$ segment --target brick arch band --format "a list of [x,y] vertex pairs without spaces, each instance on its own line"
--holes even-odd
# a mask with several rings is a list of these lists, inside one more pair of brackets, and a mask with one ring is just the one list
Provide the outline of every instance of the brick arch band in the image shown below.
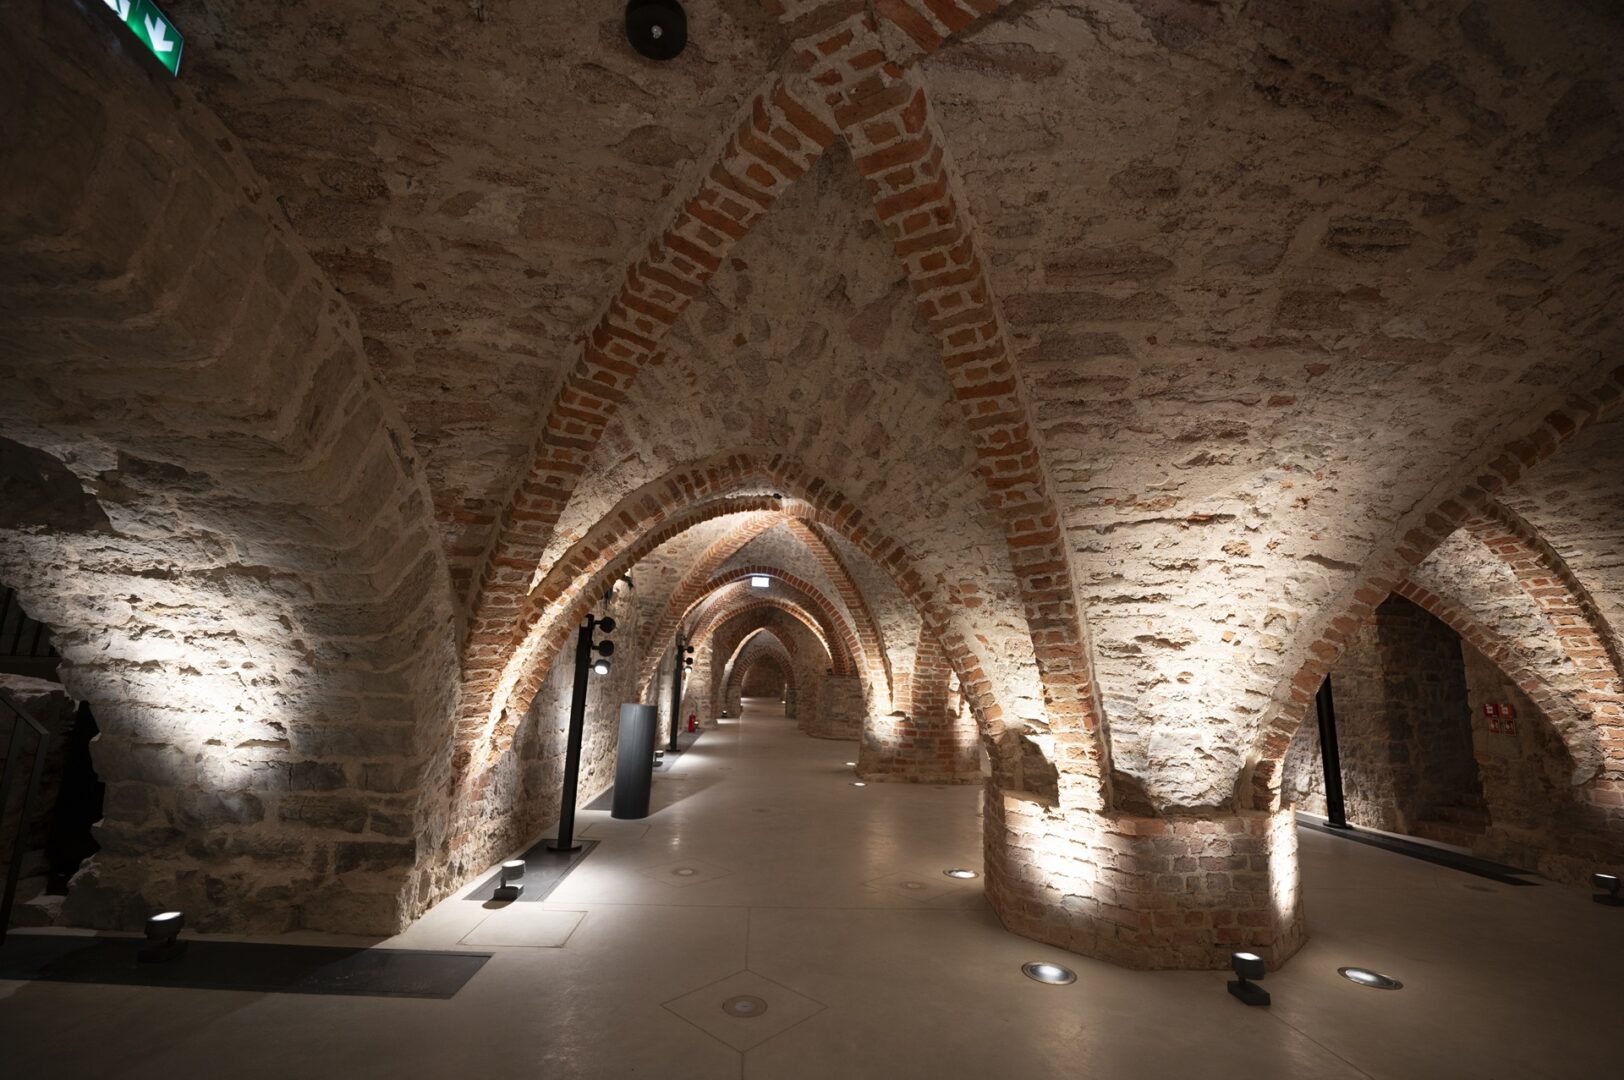
[[[1600,385],[1585,394],[1575,394],[1520,437],[1511,440],[1466,483],[1429,509],[1415,513],[1413,524],[1388,547],[1368,557],[1341,608],[1326,619],[1318,635],[1309,642],[1305,659],[1277,693],[1277,703],[1266,712],[1246,765],[1237,780],[1236,805],[1271,811],[1281,806],[1284,755],[1324,676],[1334,667],[1359,624],[1390,594],[1398,590],[1417,566],[1449,536],[1469,522],[1490,515],[1495,494],[1518,482],[1576,433],[1615,413],[1624,397],[1624,366],[1613,368]],[[1592,715],[1600,727],[1607,765],[1598,782],[1607,785],[1610,796],[1624,790],[1624,719],[1615,707]]]
[[[458,720],[455,765],[459,782],[466,786],[474,765],[491,761],[511,744],[512,735],[561,647],[612,581],[659,545],[699,523],[725,515],[768,510],[797,517],[838,533],[885,571],[943,645],[979,722],[993,736],[1002,733],[1003,708],[994,696],[991,680],[970,639],[954,627],[950,606],[939,598],[901,546],[827,481],[784,455],[723,454],[675,469],[626,496],[565,553],[525,600],[515,636],[505,649],[486,644],[479,648],[479,662],[497,674],[498,693],[483,706],[479,700],[466,701]],[[763,483],[788,496],[788,500],[738,492],[749,483]]]

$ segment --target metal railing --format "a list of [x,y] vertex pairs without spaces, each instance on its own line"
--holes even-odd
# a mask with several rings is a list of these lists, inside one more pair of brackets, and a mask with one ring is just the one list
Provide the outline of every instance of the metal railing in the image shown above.
[[25,846],[32,804],[37,792],[45,766],[50,731],[19,705],[7,691],[0,690],[0,723],[9,720],[11,729],[3,771],[0,775],[0,814],[9,806],[12,788],[24,753],[24,740],[31,733],[34,738],[34,757],[20,807],[16,830],[11,849],[3,891],[0,895],[0,945],[3,945],[10,922],[21,869],[26,853]]

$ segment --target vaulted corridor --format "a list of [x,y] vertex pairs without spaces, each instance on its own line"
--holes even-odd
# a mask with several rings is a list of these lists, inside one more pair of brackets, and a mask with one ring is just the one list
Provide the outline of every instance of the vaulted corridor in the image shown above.
[[1139,1075],[1224,1069],[1243,1075],[1582,1074],[1597,1069],[1624,992],[1600,974],[1624,906],[1624,142],[1624,20],[1606,0],[397,0],[12,0],[0,6],[0,920],[0,1062],[93,1054],[134,1076],[203,1068],[207,1049],[251,1044],[266,1075],[367,1071],[370,1052],[400,1072],[500,1069],[502,1054],[575,1075]]
[[[1137,973],[1036,945],[1002,929],[974,881],[953,881],[944,868],[979,868],[977,788],[852,784],[851,743],[805,739],[772,701],[746,699],[743,715],[707,733],[656,781],[653,813],[642,821],[615,821],[602,811],[584,811],[582,836],[600,843],[544,901],[497,904],[452,896],[386,946],[494,952],[495,958],[464,991],[448,1002],[41,983],[11,988],[0,1001],[0,1039],[18,1076],[79,1074],[138,1080],[209,1075],[224,1061],[243,1080],[306,1075],[374,1075],[427,1080],[479,1069],[556,1078],[666,1077],[672,1080],[1100,1076],[1391,1078],[1605,1076],[1614,1051],[1586,1034],[1611,1028],[1618,1005],[1613,959],[1624,952],[1624,923],[1580,894],[1556,888],[1514,888],[1310,832],[1303,835],[1304,891],[1317,933],[1290,967],[1266,980],[1277,1000],[1268,1014],[1234,1008],[1219,973]],[[1403,993],[1374,993],[1337,977],[1336,968],[1354,963],[1402,977]],[[1037,959],[1072,965],[1077,983],[1049,988],[1022,977],[1020,964]],[[740,998],[759,1000],[758,1014],[739,1018],[722,1007]]]

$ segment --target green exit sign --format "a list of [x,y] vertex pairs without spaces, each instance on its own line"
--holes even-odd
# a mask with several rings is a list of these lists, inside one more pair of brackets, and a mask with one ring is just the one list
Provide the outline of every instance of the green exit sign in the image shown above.
[[105,4],[172,75],[177,75],[184,39],[163,13],[149,0],[102,0]]

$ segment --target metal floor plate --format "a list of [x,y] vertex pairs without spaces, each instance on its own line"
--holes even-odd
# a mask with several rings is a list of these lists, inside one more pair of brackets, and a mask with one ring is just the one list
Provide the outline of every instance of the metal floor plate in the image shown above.
[[145,939],[12,932],[0,948],[0,979],[31,980],[282,993],[451,999],[494,954],[480,952],[412,950],[190,940],[183,954],[164,963],[141,963],[136,956]]
[[[542,841],[520,856],[526,865],[525,875],[521,880],[525,887],[516,902],[537,902],[545,899],[597,845],[599,841],[576,833],[575,841],[581,845],[579,850],[567,853],[553,851],[547,847],[551,838]],[[483,881],[463,899],[491,903],[495,898],[495,890],[500,883],[500,870]]]

